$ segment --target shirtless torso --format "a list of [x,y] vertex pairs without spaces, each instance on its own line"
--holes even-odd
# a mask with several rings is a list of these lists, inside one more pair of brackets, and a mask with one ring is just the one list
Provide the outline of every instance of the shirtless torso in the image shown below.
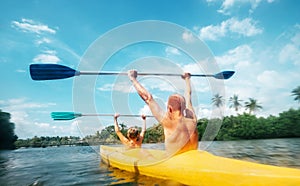
[[190,73],[185,73],[182,77],[186,82],[186,88],[185,97],[178,94],[171,95],[169,98],[167,108],[167,112],[164,112],[153,98],[151,94],[136,80],[137,75],[136,71],[133,70],[128,72],[129,77],[141,98],[147,103],[152,113],[155,117],[162,125],[164,129],[165,141],[165,146],[166,150],[169,155],[173,155],[188,151],[197,149],[198,147],[197,119],[192,106],[191,100],[191,96]]
[[120,140],[126,147],[131,148],[140,148],[142,144],[142,140],[143,141],[146,129],[146,117],[143,115],[141,116],[143,120],[143,125],[141,133],[139,133],[137,128],[133,127],[129,128],[126,137],[123,135],[118,125],[118,123],[117,119],[119,116],[119,114],[115,114],[114,119],[114,125],[115,131]]
[[162,121],[162,125],[164,126],[165,144],[166,149],[169,155],[170,154],[178,154],[186,151],[193,150],[198,148],[198,134],[196,128],[196,122],[189,118],[182,117],[175,120],[171,120],[167,118]]

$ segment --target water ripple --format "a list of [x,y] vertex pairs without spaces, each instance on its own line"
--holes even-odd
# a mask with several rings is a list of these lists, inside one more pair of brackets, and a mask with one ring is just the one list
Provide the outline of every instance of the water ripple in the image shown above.
[[[60,185],[64,186],[73,185],[179,185],[181,184],[168,180],[162,180],[127,172],[109,167],[101,163],[99,153],[99,147],[61,147],[53,148],[36,148],[20,149],[12,151],[0,151],[0,186],[21,186],[28,185],[32,186],[53,185]],[[239,141],[213,142],[207,150],[212,153],[220,156],[239,159],[273,165],[289,167],[300,168],[300,138],[294,139],[250,140]],[[144,144],[146,148],[160,149],[164,148],[163,144]]]

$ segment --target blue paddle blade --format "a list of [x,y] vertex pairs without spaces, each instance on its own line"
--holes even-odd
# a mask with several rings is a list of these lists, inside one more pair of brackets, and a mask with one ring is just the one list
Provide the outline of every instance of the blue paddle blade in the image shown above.
[[78,117],[80,117],[83,115],[79,113],[69,112],[52,112],[51,115],[52,119],[55,120],[72,120]]
[[216,74],[212,77],[215,77],[217,79],[228,79],[236,72],[232,71],[225,71],[221,72],[217,74]]
[[66,66],[55,64],[31,64],[30,67],[30,74],[32,79],[35,80],[48,80],[63,79],[75,76],[75,75],[79,75],[79,72],[73,69]]

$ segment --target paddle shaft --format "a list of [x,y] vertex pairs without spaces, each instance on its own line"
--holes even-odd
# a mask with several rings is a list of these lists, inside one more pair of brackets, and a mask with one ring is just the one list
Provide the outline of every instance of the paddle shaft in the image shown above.
[[[76,76],[83,75],[128,75],[128,73],[126,72],[98,72],[86,71],[83,71],[79,72],[75,74]],[[138,76],[147,76],[151,75],[156,76],[180,76],[183,74],[178,74],[162,73],[138,73]],[[191,74],[191,76],[202,77],[213,77],[216,75],[209,75],[211,74],[206,75],[202,74]]]
[[[81,116],[113,116],[116,114],[81,114]],[[142,117],[142,115],[137,115],[125,114],[121,114],[118,116],[127,117]],[[145,117],[153,117],[155,116],[149,115],[145,115]]]
[[[114,114],[100,114],[96,113],[90,114],[84,114],[73,112],[53,112],[52,111],[51,116],[54,120],[72,120],[79,117],[90,116],[106,116],[113,117],[116,115]],[[142,115],[123,114],[118,115],[124,117],[142,117]],[[149,115],[145,115],[145,117],[155,117],[150,115]]]

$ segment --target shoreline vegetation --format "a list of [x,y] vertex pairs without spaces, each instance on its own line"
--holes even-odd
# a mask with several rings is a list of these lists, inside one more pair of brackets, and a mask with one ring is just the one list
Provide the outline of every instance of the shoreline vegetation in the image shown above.
[[[240,100],[238,95],[235,94],[228,99],[229,108],[233,108],[237,113],[242,106],[248,113],[226,116],[221,119],[215,118],[210,119],[202,118],[197,121],[197,128],[199,135],[198,141],[210,141],[214,140],[218,141],[239,140],[264,139],[285,138],[295,138],[300,137],[300,108],[296,109],[292,108],[279,114],[278,116],[258,117],[252,113],[263,108],[256,99],[250,98],[242,104],[243,100]],[[72,146],[79,145],[121,144],[115,132],[113,124],[104,128],[99,132],[98,130],[95,135],[90,135],[83,138],[73,136],[65,137],[42,137],[38,137],[36,136],[30,139],[18,139],[18,136],[14,134],[15,124],[10,121],[10,113],[0,111],[0,149],[14,149],[24,147],[42,147],[68,145]],[[143,143],[160,143],[164,142],[164,137],[163,128],[159,123],[149,128],[146,131]],[[220,95],[216,93],[211,100],[213,105],[218,108],[224,105],[226,100]],[[291,91],[294,100],[300,102],[300,85]],[[124,124],[120,124],[121,131],[124,135],[127,133],[128,127]],[[205,132],[207,128],[210,132]]]
[[[286,138],[295,138],[300,137],[300,109],[290,109],[279,114],[279,116],[258,117],[254,115],[247,113],[240,114],[236,116],[226,116],[222,119],[210,119],[203,118],[198,120],[197,127],[199,134],[199,141],[200,141],[207,126],[210,125],[210,129],[215,130],[215,132],[219,126],[221,128],[216,136],[207,136],[207,133],[205,139],[211,139],[217,141],[240,140],[263,139]],[[19,139],[14,142],[14,148],[29,147],[40,147],[63,146],[67,145],[72,146],[100,145],[103,144],[121,144],[114,130],[114,126],[110,125],[92,135],[89,135],[83,138],[73,136],[65,137],[38,137],[36,136],[30,139]],[[147,128],[145,135],[144,142],[142,143],[160,143],[164,142],[163,127],[159,124],[155,124],[154,126]],[[126,134],[128,127],[124,124],[120,123],[121,133]]]

